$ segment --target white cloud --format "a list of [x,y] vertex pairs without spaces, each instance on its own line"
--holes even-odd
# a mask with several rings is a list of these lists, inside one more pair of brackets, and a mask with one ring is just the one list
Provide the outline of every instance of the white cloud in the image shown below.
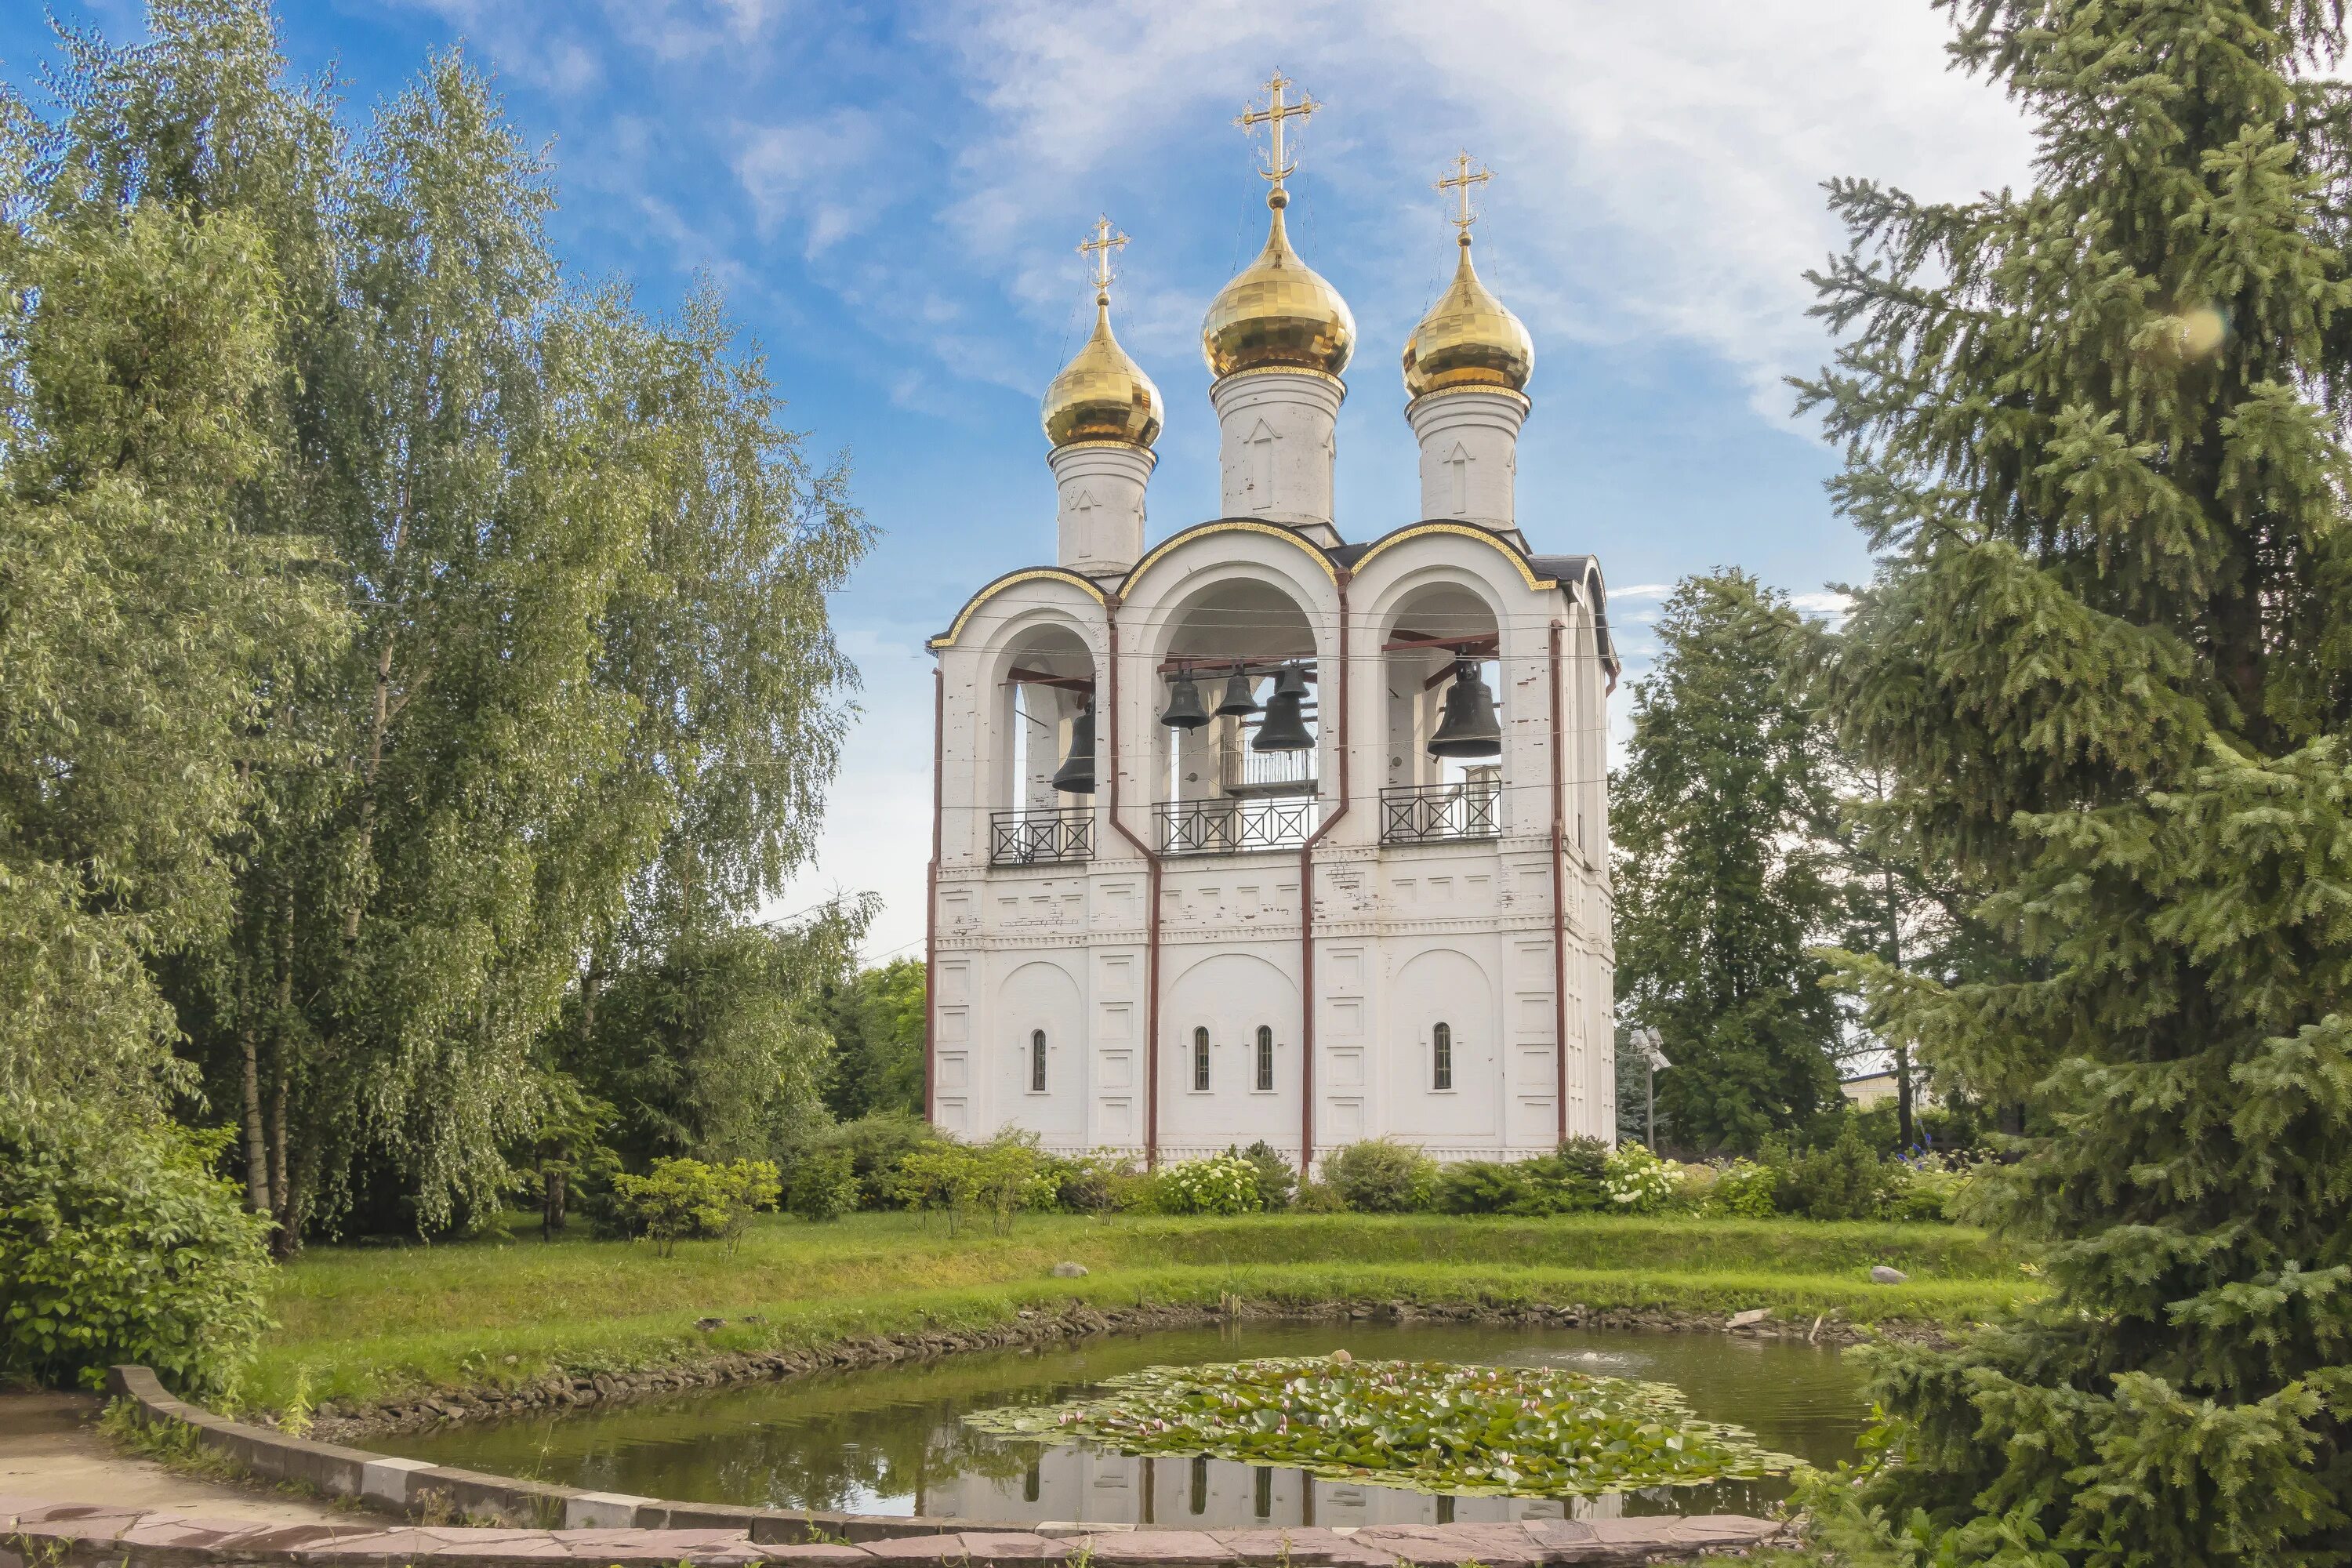
[[1633,599],[1667,597],[1675,591],[1675,585],[1670,584],[1643,584],[1628,586],[1609,588],[1608,596],[1612,602]]
[[[1802,273],[1840,243],[1818,184],[1832,174],[1873,174],[1932,197],[1959,197],[2024,176],[2031,145],[2016,111],[1994,88],[1944,68],[1949,15],[1919,0],[1672,0],[1630,6],[1614,0],[1298,0],[1276,9],[1246,0],[1098,5],[1076,27],[1066,6],[1040,0],[993,0],[955,8],[942,24],[993,131],[961,159],[966,189],[947,216],[977,255],[1003,253],[1066,207],[1071,185],[1163,154],[1173,125],[1231,110],[1276,59],[1330,106],[1311,123],[1317,174],[1361,199],[1382,187],[1397,193],[1399,252],[1388,270],[1402,294],[1429,269],[1428,257],[1437,213],[1425,186],[1444,156],[1465,142],[1496,169],[1484,268],[1539,336],[1552,342],[1660,334],[1700,345],[1734,367],[1760,414],[1787,418],[1782,375],[1813,370],[1823,356]],[[1402,309],[1395,301],[1356,300],[1359,317]]]
[[862,177],[882,144],[873,114],[860,108],[844,107],[808,121],[751,129],[745,133],[733,169],[750,198],[761,233],[772,233],[789,225],[802,229],[806,252],[813,257],[870,225],[881,210],[878,203],[859,198]]

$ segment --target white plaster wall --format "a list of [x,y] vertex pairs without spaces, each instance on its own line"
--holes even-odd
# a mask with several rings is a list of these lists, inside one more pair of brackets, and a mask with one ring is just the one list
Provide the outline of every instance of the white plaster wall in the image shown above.
[[1522,396],[1498,390],[1463,388],[1436,392],[1414,400],[1406,412],[1419,445],[1423,517],[1432,519],[1456,519],[1499,530],[1516,528],[1515,486],[1517,440],[1529,405]]
[[[1222,494],[1225,516],[1255,517],[1328,531],[1332,523],[1337,415],[1346,391],[1338,379],[1307,372],[1264,371],[1228,376],[1213,384],[1211,395],[1220,425]],[[1325,542],[1337,542],[1337,534],[1326,532]]]

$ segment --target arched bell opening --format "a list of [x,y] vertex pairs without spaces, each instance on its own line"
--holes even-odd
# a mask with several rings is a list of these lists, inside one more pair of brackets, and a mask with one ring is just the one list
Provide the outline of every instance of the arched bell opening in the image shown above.
[[1437,582],[1407,593],[1387,620],[1380,647],[1385,720],[1381,822],[1382,841],[1395,843],[1496,837],[1501,832],[1505,792],[1503,685],[1498,664],[1499,627],[1493,608],[1482,595],[1461,584]]
[[1320,740],[1320,682],[1312,628],[1304,610],[1280,586],[1255,578],[1230,578],[1202,588],[1170,611],[1156,675],[1153,773],[1160,848],[1171,854],[1295,847],[1313,831],[1316,820]]
[[991,860],[999,865],[1087,858],[1094,852],[1095,798],[1101,763],[1097,730],[1095,664],[1089,649],[1074,627],[1050,622],[1025,630],[1010,644],[1001,660],[994,710],[997,734],[1003,737],[991,816]]

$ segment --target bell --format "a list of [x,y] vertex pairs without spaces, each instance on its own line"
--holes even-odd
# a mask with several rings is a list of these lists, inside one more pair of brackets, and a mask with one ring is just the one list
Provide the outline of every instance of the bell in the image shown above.
[[1289,696],[1303,699],[1307,693],[1307,683],[1302,667],[1296,663],[1285,665],[1277,678],[1275,691],[1275,696]]
[[1265,717],[1252,741],[1252,751],[1264,752],[1292,752],[1311,750],[1317,744],[1303,721],[1301,695],[1276,690],[1267,704]]
[[1215,712],[1218,716],[1244,716],[1260,711],[1259,704],[1255,700],[1253,679],[1245,674],[1243,667],[1236,664],[1227,681],[1223,697]]
[[1052,785],[1057,791],[1075,794],[1092,794],[1096,787],[1094,709],[1090,701],[1073,722],[1069,752],[1052,779]]
[[1169,702],[1160,720],[1164,726],[1188,731],[1201,728],[1208,722],[1210,715],[1203,706],[1196,681],[1189,671],[1181,671],[1169,682]]
[[1475,663],[1464,659],[1456,663],[1453,685],[1447,690],[1443,718],[1426,750],[1437,757],[1492,757],[1501,754],[1501,736],[1492,693],[1480,678]]

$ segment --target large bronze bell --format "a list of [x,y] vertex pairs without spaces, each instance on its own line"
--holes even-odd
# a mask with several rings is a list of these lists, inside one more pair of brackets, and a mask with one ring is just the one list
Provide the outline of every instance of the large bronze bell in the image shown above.
[[1244,716],[1260,711],[1260,708],[1254,696],[1255,682],[1244,671],[1244,668],[1237,664],[1227,680],[1223,699],[1214,711],[1219,716]]
[[1263,752],[1291,752],[1312,750],[1316,743],[1303,719],[1301,694],[1277,689],[1269,700],[1264,719],[1251,742],[1252,751]]
[[1502,752],[1501,736],[1492,693],[1481,679],[1475,663],[1462,659],[1455,664],[1454,682],[1447,689],[1443,718],[1426,750],[1433,756],[1461,758],[1495,757]]
[[1090,700],[1073,722],[1068,753],[1053,777],[1052,785],[1057,791],[1074,794],[1091,794],[1096,790],[1095,720],[1093,704]]
[[1169,682],[1169,702],[1160,718],[1161,725],[1189,731],[1200,728],[1208,723],[1210,716],[1202,702],[1197,683],[1190,671],[1181,671]]

